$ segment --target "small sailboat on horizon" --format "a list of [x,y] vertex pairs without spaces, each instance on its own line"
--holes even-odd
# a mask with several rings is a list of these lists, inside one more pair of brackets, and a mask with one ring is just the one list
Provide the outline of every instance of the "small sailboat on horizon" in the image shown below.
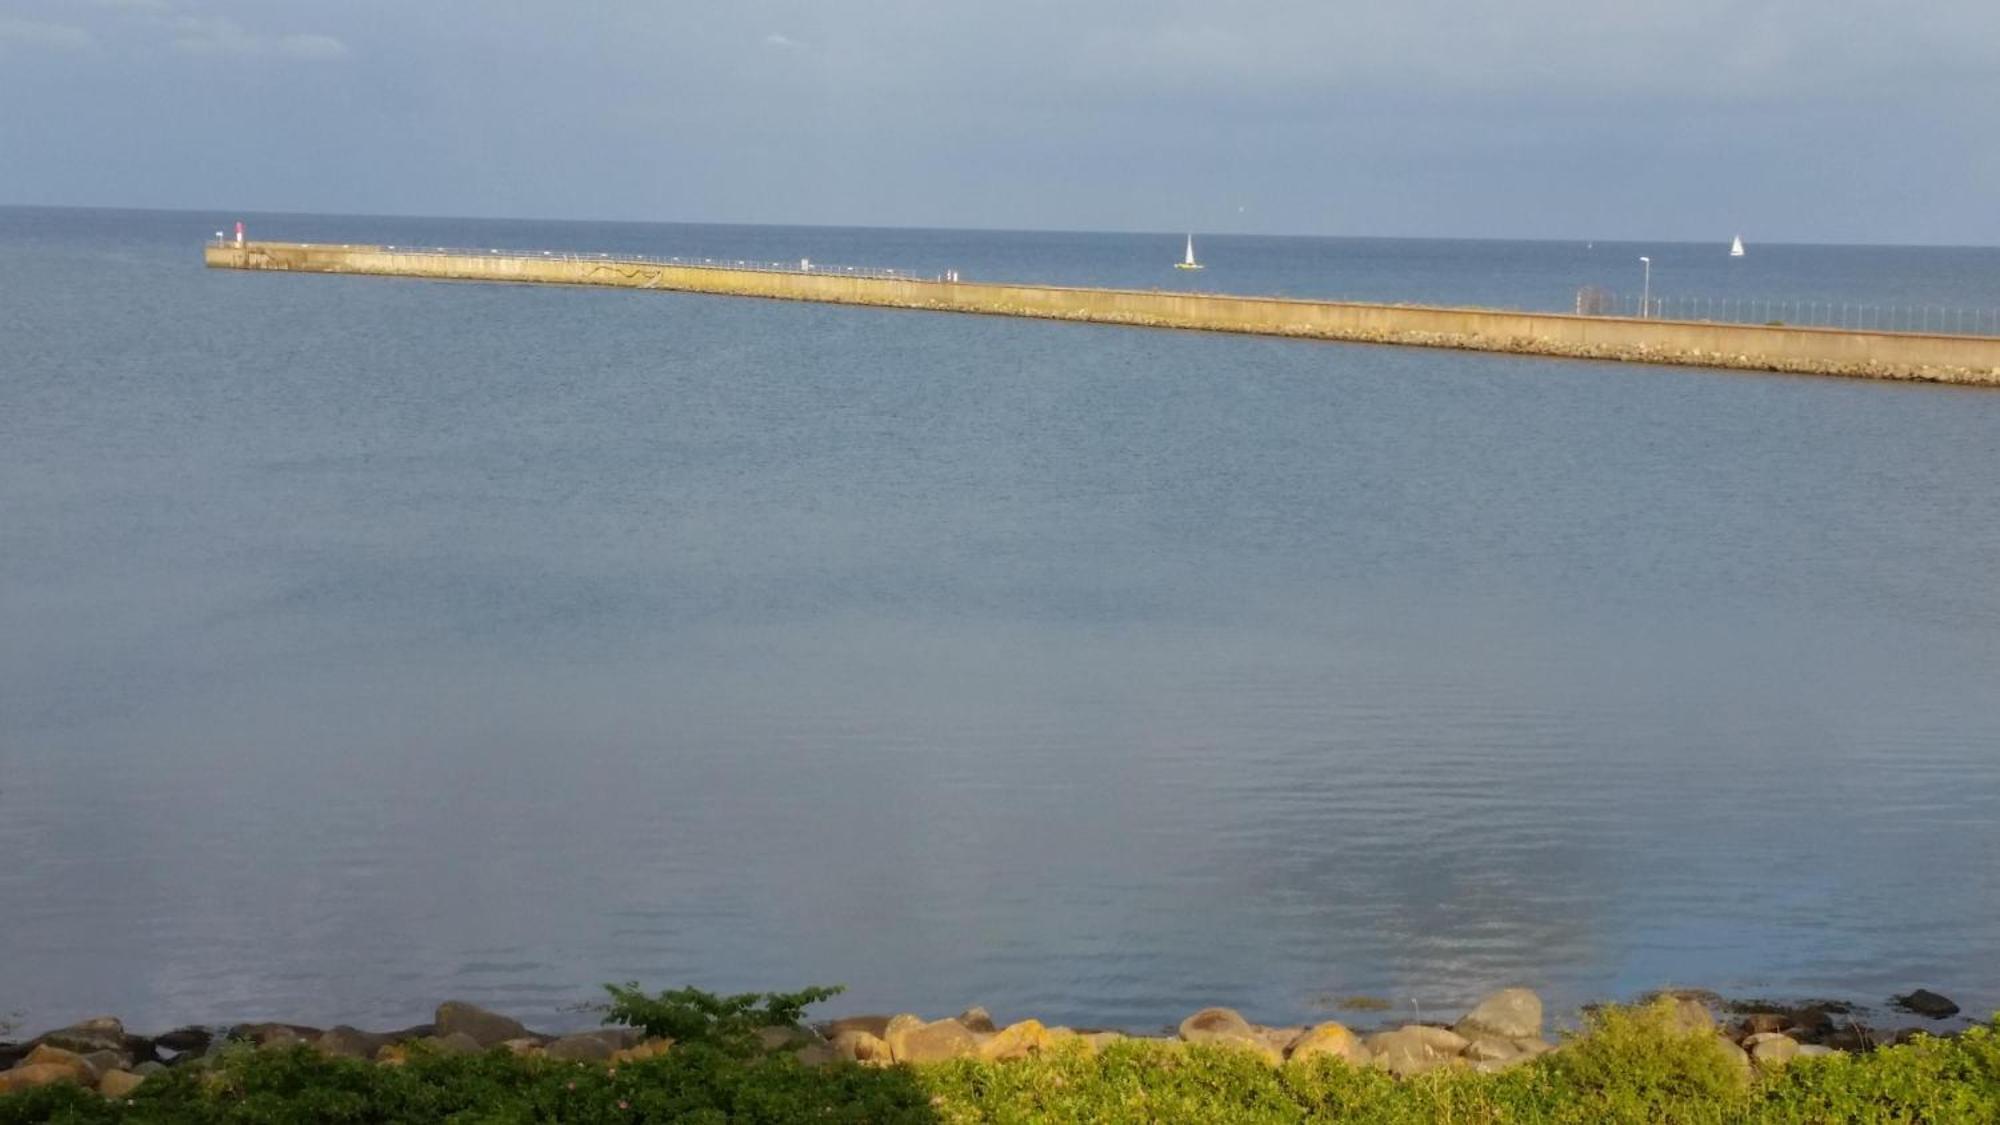
[[1175,263],[1175,269],[1198,270],[1205,268],[1196,260],[1192,242],[1191,232],[1187,237],[1184,259],[1180,262]]
[[1741,258],[1745,256],[1745,249],[1740,234],[1734,237],[1729,253],[1730,258]]

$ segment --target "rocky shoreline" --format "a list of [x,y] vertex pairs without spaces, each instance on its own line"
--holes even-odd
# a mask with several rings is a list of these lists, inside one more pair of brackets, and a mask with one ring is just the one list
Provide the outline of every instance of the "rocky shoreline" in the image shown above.
[[[1231,1008],[1208,1007],[1185,1018],[1170,1035],[1131,1035],[1120,1031],[1049,1026],[1030,1018],[1000,1027],[982,1007],[934,1021],[912,1014],[852,1016],[758,1032],[763,1052],[791,1054],[808,1067],[843,1060],[867,1065],[922,1064],[965,1058],[1002,1062],[1074,1045],[1089,1052],[1129,1039],[1171,1048],[1199,1045],[1248,1051],[1275,1066],[1329,1057],[1407,1078],[1445,1068],[1497,1073],[1562,1048],[1545,1025],[1543,1000],[1528,988],[1510,988],[1489,995],[1453,1023],[1393,1022],[1359,1029],[1338,1021],[1289,1026],[1256,1025]],[[625,1026],[561,1035],[539,1034],[507,1016],[462,1001],[446,1001],[429,1023],[382,1032],[269,1022],[220,1027],[187,1026],[153,1036],[133,1034],[114,1016],[90,1019],[18,1042],[0,1042],[0,1093],[66,1082],[121,1099],[167,1068],[212,1066],[223,1050],[306,1047],[323,1054],[397,1067],[417,1053],[473,1054],[502,1048],[514,1055],[613,1067],[668,1052],[674,1043]],[[1674,1022],[1682,1031],[1715,1035],[1747,1074],[1773,1070],[1797,1059],[1871,1050],[1930,1033],[1910,1026],[1886,1033],[1873,1028],[1857,1005],[1832,1000],[1793,1005],[1737,1000],[1698,990],[1671,990],[1649,995],[1642,1002],[1670,1005]],[[1890,1001],[1898,1010],[1933,1022],[1959,1015],[1959,1007],[1943,995],[1921,989]]]

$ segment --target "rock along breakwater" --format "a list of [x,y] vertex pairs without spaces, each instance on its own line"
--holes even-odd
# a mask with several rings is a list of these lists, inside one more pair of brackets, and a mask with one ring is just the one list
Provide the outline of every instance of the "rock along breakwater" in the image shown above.
[[[969,1059],[1003,1063],[1071,1049],[1093,1053],[1125,1041],[1178,1051],[1190,1046],[1239,1050],[1275,1067],[1331,1059],[1409,1079],[1436,1070],[1505,1071],[1563,1048],[1550,1037],[1540,996],[1519,986],[1488,994],[1451,1024],[1393,1021],[1370,1033],[1330,1020],[1307,1026],[1268,1026],[1250,1022],[1234,1009],[1211,1006],[1188,1016],[1172,1031],[1150,1035],[1046,1025],[1033,1017],[999,1026],[983,1007],[933,1021],[914,1014],[848,1016],[821,1023],[771,1024],[754,1030],[754,1053],[790,1056],[809,1068],[847,1061],[867,1066],[922,1065]],[[168,1068],[212,1069],[226,1050],[260,1048],[310,1048],[323,1055],[401,1067],[419,1055],[464,1055],[503,1051],[518,1057],[615,1067],[667,1054],[676,1042],[632,1026],[612,1026],[566,1034],[537,1033],[510,1017],[462,1001],[446,1001],[427,1023],[385,1033],[274,1022],[243,1023],[227,1028],[190,1025],[155,1036],[133,1035],[117,1017],[96,1017],[15,1043],[0,1042],[0,1094],[58,1083],[80,1086],[120,1099]],[[1855,1018],[1855,1005],[1826,1001],[1794,1006],[1758,1001],[1728,1001],[1703,990],[1669,990],[1646,999],[1682,1034],[1715,1036],[1723,1052],[1743,1074],[1773,1071],[1796,1059],[1860,1053],[1914,1038],[1913,1028],[1880,1035]],[[1943,996],[1922,990],[1895,1001],[1902,1009],[1936,1020],[1959,1010]]]
[[963,281],[814,268],[774,268],[569,254],[436,250],[360,245],[225,241],[207,244],[204,261],[211,268],[645,289],[885,307],[1536,355],[2000,387],[2000,337],[1611,317],[1535,312]]

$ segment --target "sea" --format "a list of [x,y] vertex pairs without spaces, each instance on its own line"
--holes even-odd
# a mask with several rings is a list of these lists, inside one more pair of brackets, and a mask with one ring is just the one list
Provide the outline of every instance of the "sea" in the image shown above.
[[820,1013],[960,1011],[1145,1032],[1217,1003],[1273,1025],[1333,1018],[1357,995],[1429,1018],[1504,985],[1535,987],[1558,1014],[1672,985],[1742,997],[1847,999],[1880,1012],[1892,994],[1929,986],[1983,1020],[2000,997],[2000,392],[643,292],[207,271],[200,244],[243,219],[252,238],[813,262],[1001,280],[1564,309],[1583,285],[1653,293],[2000,308],[2000,249],[1871,246],[1671,244],[1194,236],[1205,271],[1173,271],[1186,234],[818,228],[0,208],[0,1020],[27,1032],[107,1012],[141,1030],[264,1018],[393,1028],[462,998],[551,1029],[592,1024],[603,982],[738,991],[846,985]]

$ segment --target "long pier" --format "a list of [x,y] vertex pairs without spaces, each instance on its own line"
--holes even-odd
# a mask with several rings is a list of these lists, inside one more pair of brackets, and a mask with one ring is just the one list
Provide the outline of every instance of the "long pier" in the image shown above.
[[645,289],[911,309],[1524,354],[2000,387],[2000,337],[1600,316],[1191,293],[976,282],[875,270],[834,269],[802,262],[795,266],[553,253],[431,249],[369,245],[218,241],[206,245],[205,262],[211,268]]

